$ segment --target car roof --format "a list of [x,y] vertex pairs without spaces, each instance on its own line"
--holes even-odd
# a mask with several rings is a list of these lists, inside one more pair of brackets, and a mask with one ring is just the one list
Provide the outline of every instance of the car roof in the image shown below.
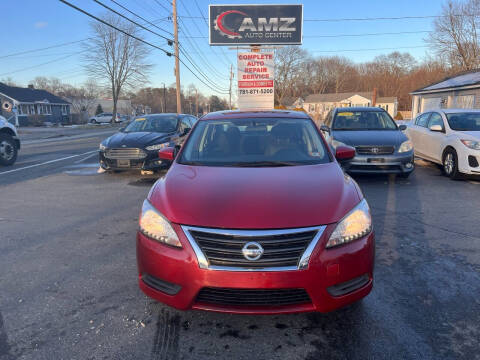
[[371,111],[384,112],[385,110],[381,108],[377,107],[337,107],[336,110],[339,111]]
[[223,111],[211,112],[202,117],[200,120],[219,120],[223,119],[260,118],[289,118],[306,119],[310,119],[309,115],[301,111],[277,110],[253,110],[249,111],[237,110],[225,110]]
[[431,112],[435,111],[439,112],[443,112],[447,114],[452,113],[480,113],[480,109],[439,109],[435,110],[429,110],[424,112]]
[[195,116],[193,115],[188,114],[166,113],[154,113],[150,114],[142,114],[134,116],[137,117],[141,117],[158,116]]

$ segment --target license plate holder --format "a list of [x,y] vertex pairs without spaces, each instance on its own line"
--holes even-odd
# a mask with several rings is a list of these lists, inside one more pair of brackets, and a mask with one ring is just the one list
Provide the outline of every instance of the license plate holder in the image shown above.
[[119,159],[118,161],[117,159],[117,166],[120,167],[130,167],[130,160],[126,159],[128,160],[123,159]]
[[385,159],[383,158],[368,158],[367,161],[369,163],[384,163],[385,161]]

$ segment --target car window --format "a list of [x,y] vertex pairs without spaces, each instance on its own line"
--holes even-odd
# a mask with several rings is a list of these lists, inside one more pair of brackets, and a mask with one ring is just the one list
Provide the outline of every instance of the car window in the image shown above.
[[191,128],[191,126],[190,122],[189,117],[182,117],[180,121],[180,125],[179,130],[180,134],[183,134],[187,128]]
[[248,119],[202,120],[196,126],[184,147],[178,163],[209,166],[275,166],[316,164],[330,162],[330,157],[318,132],[312,121],[307,119],[271,118],[250,118]]
[[452,130],[459,131],[480,131],[480,112],[476,113],[472,112],[473,113],[456,113],[446,114],[449,125]]
[[100,116],[113,116],[113,113],[104,113]]
[[425,113],[423,114],[418,116],[415,122],[416,125],[423,127],[427,127],[429,117],[431,113]]
[[197,121],[198,119],[197,118],[192,116],[193,117],[190,117],[191,126],[193,127],[193,126]]
[[440,125],[443,129],[444,127],[444,125],[442,117],[439,113],[434,112],[431,116],[428,124],[428,128],[429,128],[434,125]]
[[146,115],[144,116],[138,117],[127,125],[123,132],[129,133],[132,132],[153,132],[168,133],[175,132],[177,125],[178,121],[177,116],[171,115]]
[[396,130],[398,129],[395,123],[387,113],[383,111],[354,111],[344,110],[346,111],[339,110],[335,115],[333,122],[333,130]]

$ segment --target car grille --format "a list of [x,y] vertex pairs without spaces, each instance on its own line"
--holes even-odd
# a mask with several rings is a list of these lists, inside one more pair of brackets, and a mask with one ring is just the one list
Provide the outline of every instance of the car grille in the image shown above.
[[143,159],[147,156],[145,152],[141,149],[137,148],[115,148],[111,149],[107,149],[105,153],[105,157],[111,159]]
[[[205,256],[209,268],[242,268],[255,269],[282,268],[286,267],[290,270],[297,269],[301,258],[307,254],[306,248],[310,253],[325,227],[279,230],[226,230],[184,227],[184,231],[191,242],[193,241],[198,251],[202,252],[196,256]],[[256,260],[250,260],[245,257],[242,252],[243,247],[250,242],[254,242],[260,244],[264,251],[262,256]],[[309,248],[312,240],[316,241]]]
[[311,300],[307,292],[303,289],[244,289],[222,288],[212,288],[202,288],[198,294],[196,300],[197,302],[221,305],[246,306],[276,306],[300,304],[310,303]]
[[356,149],[356,153],[360,155],[384,155],[393,154],[394,152],[394,146],[357,146]]

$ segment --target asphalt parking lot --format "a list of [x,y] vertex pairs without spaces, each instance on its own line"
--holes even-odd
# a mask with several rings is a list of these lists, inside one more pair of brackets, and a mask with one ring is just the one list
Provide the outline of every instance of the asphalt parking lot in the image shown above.
[[415,173],[407,180],[390,177],[356,177],[371,206],[377,242],[374,291],[359,305],[327,314],[305,314],[273,316],[243,316],[196,311],[180,312],[149,299],[138,290],[135,253],[135,235],[140,207],[153,182],[136,174],[99,174],[95,150],[106,134],[33,141],[24,146],[14,167],[0,169],[0,359],[310,359],[480,359],[480,180],[453,181],[443,176],[437,166],[417,160]]

